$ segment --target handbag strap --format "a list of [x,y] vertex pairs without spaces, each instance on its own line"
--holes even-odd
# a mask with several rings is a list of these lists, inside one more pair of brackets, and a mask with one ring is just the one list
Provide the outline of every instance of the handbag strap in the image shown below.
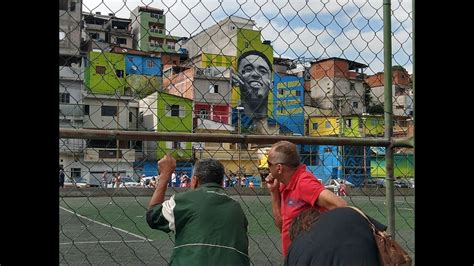
[[380,230],[376,230],[375,226],[374,225],[366,215],[366,214],[359,209],[353,206],[346,206],[350,208],[351,208],[357,212],[366,219],[372,229],[374,234],[375,234]]

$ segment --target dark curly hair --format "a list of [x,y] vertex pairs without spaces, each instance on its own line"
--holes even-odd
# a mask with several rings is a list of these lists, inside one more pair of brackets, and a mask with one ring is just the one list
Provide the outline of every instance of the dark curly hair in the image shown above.
[[302,212],[293,220],[289,231],[290,239],[292,242],[300,233],[304,232],[308,232],[313,224],[319,219],[320,213],[317,209],[313,208],[308,209]]

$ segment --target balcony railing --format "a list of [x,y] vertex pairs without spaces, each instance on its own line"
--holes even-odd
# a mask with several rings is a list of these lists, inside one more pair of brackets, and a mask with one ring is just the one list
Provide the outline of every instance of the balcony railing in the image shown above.
[[85,147],[85,140],[81,139],[60,139],[59,142],[59,149],[60,153],[81,153]]

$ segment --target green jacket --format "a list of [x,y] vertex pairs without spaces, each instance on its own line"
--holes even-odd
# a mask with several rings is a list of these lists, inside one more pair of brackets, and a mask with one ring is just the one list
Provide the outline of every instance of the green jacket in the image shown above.
[[150,227],[166,232],[175,231],[175,244],[171,258],[170,265],[250,265],[248,254],[248,239],[247,230],[248,222],[240,204],[228,196],[220,185],[213,183],[206,183],[193,190],[173,195],[170,199],[154,206],[147,212],[147,221]]

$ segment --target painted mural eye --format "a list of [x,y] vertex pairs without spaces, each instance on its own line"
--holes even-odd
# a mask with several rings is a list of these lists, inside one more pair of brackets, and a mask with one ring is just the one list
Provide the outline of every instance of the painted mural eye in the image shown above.
[[269,73],[267,69],[268,68],[263,67],[259,67],[258,69],[260,73],[264,75]]

